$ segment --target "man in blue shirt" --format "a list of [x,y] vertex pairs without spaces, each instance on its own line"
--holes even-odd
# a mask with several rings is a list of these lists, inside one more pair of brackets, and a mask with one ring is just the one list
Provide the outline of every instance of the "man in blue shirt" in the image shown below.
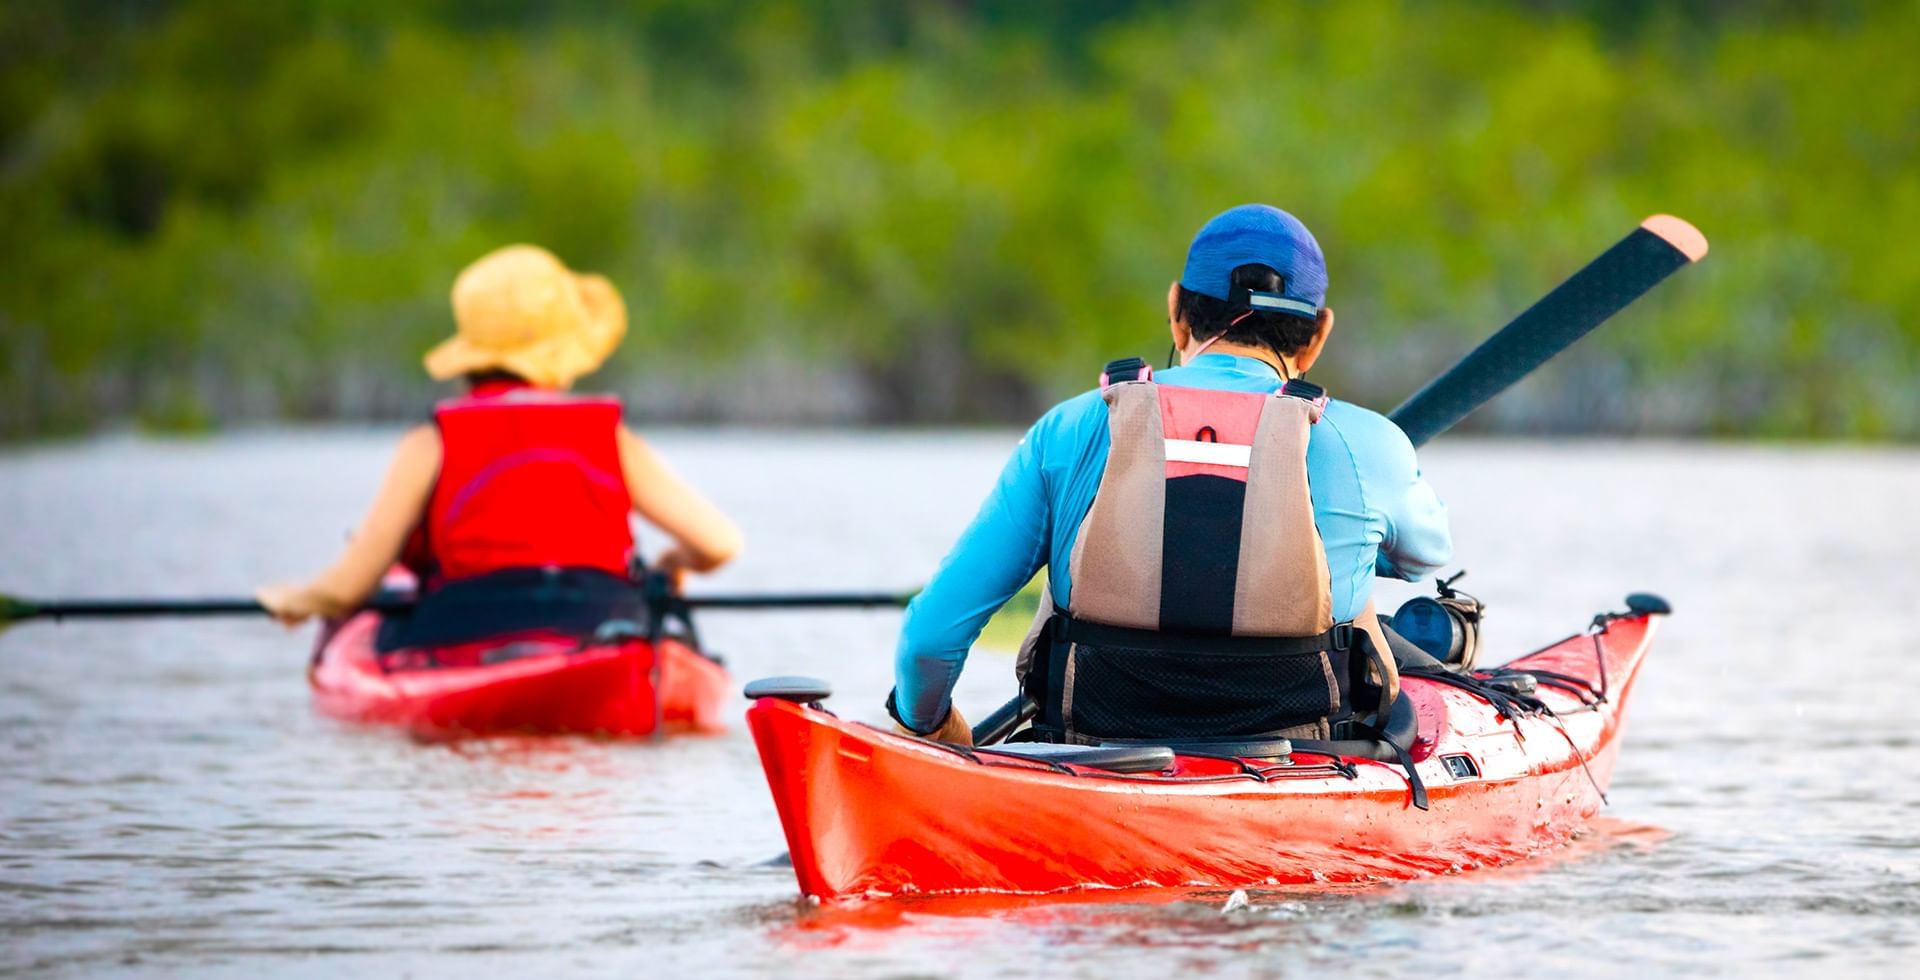
[[[1095,390],[1065,401],[1045,414],[1025,435],[972,524],[907,611],[896,655],[896,691],[889,705],[903,730],[946,741],[970,742],[967,724],[951,706],[950,695],[973,642],[990,616],[1044,567],[1054,608],[1073,610],[1075,544],[1108,470],[1110,400]],[[1335,321],[1324,303],[1327,280],[1322,252],[1309,231],[1289,214],[1266,205],[1244,205],[1217,215],[1194,238],[1181,279],[1168,290],[1170,333],[1183,363],[1152,378],[1160,386],[1269,394],[1317,362]],[[1452,553],[1444,506],[1420,475],[1412,445],[1394,424],[1374,411],[1324,398],[1305,439],[1305,465],[1312,517],[1328,578],[1323,604],[1342,625],[1368,614],[1375,575],[1414,581],[1438,569]]]

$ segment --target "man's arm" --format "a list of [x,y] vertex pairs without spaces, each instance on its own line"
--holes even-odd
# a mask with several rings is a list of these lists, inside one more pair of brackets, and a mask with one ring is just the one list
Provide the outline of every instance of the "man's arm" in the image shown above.
[[1041,465],[1043,417],[1020,443],[971,525],[948,554],[929,583],[907,608],[896,656],[896,686],[894,700],[899,722],[923,734],[937,729],[949,716],[951,691],[960,674],[969,649],[990,617],[1045,565],[1048,550],[1049,506]]
[[1452,546],[1446,508],[1416,469],[1412,481],[1400,496],[1394,509],[1389,511],[1389,534],[1378,555],[1375,568],[1378,575],[1412,582],[1438,571],[1452,559]]
[[1371,465],[1362,482],[1372,503],[1385,515],[1386,527],[1376,561],[1376,575],[1414,582],[1441,569],[1452,558],[1452,545],[1446,506],[1422,476],[1413,445],[1399,428],[1382,418],[1375,434],[1375,451],[1363,455]]

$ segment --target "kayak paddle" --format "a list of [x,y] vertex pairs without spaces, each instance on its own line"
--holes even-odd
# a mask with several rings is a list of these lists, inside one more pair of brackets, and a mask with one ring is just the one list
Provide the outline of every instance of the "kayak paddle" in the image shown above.
[[[133,599],[34,600],[0,593],[0,627],[27,619],[44,618],[56,621],[73,618],[184,617],[263,614],[267,611],[253,598]],[[914,593],[868,593],[798,593],[698,595],[679,597],[677,604],[688,608],[741,610],[827,608],[903,608]],[[410,610],[416,600],[410,592],[382,592],[373,597],[363,608],[386,612]]]
[[[1709,249],[1705,236],[1689,223],[1671,215],[1654,215],[1542,298],[1387,415],[1418,447],[1431,440],[1556,356],[1679,269],[1702,259]],[[1008,702],[974,727],[974,744],[990,744],[1008,735],[1034,712],[1022,695]]]
[[1416,447],[1437,436],[1556,356],[1676,271],[1706,256],[1707,239],[1687,221],[1668,215],[1655,215],[1553,290],[1391,412],[1388,417],[1403,429]]

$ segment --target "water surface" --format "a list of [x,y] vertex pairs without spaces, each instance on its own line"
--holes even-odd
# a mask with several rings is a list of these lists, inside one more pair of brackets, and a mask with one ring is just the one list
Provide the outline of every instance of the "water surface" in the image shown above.
[[[746,731],[659,745],[523,738],[434,746],[313,716],[302,676],[310,636],[250,620],[20,626],[0,636],[0,971],[17,975],[594,974],[1153,977],[1198,970],[1225,976],[1344,972],[1893,974],[1911,965],[1920,931],[1920,723],[1910,705],[1920,666],[1905,644],[1919,545],[1920,454],[1905,451],[1443,441],[1425,455],[1429,474],[1452,506],[1466,586],[1491,603],[1494,660],[1568,633],[1633,589],[1661,592],[1676,606],[1636,692],[1609,811],[1568,853],[1505,870],[1337,892],[1254,893],[1250,908],[1223,914],[1224,894],[1100,896],[1063,902],[922,901],[847,911],[808,907],[774,857],[785,847]],[[0,590],[35,595],[236,593],[263,579],[304,575],[328,560],[367,502],[390,450],[392,433],[285,431],[181,443],[115,439],[0,454]],[[972,513],[1018,434],[837,436],[683,431],[658,438],[676,465],[740,518],[751,540],[743,561],[704,588],[904,588],[922,580]],[[885,613],[713,613],[701,627],[741,678],[796,671],[833,678],[840,713],[880,720],[898,616]],[[958,700],[976,718],[1010,694],[1009,658],[982,654],[969,666]]]

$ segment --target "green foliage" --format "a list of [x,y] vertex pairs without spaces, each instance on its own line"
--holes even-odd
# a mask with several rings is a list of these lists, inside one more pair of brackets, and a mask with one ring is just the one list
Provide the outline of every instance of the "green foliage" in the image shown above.
[[[1024,420],[1112,357],[1163,349],[1164,292],[1194,228],[1224,206],[1263,199],[1302,215],[1328,250],[1340,327],[1322,377],[1342,395],[1385,407],[1651,212],[1683,214],[1714,241],[1711,259],[1476,421],[1493,428],[1912,438],[1920,435],[1920,280],[1907,269],[1920,213],[1920,73],[1909,68],[1920,3],[1824,5],[1818,18],[1788,4],[1469,3],[1232,4],[647,0],[622,4],[374,3],[369,0],[70,4],[17,0],[0,10],[0,436],[33,435],[119,417],[195,427],[237,419],[413,416],[432,394],[417,357],[452,328],[445,295],[458,268],[494,245],[532,240],[613,279],[628,297],[634,332],[599,385],[630,391],[738,391],[648,403],[662,414],[932,421]],[[746,363],[851,392],[828,408],[745,378]]]

